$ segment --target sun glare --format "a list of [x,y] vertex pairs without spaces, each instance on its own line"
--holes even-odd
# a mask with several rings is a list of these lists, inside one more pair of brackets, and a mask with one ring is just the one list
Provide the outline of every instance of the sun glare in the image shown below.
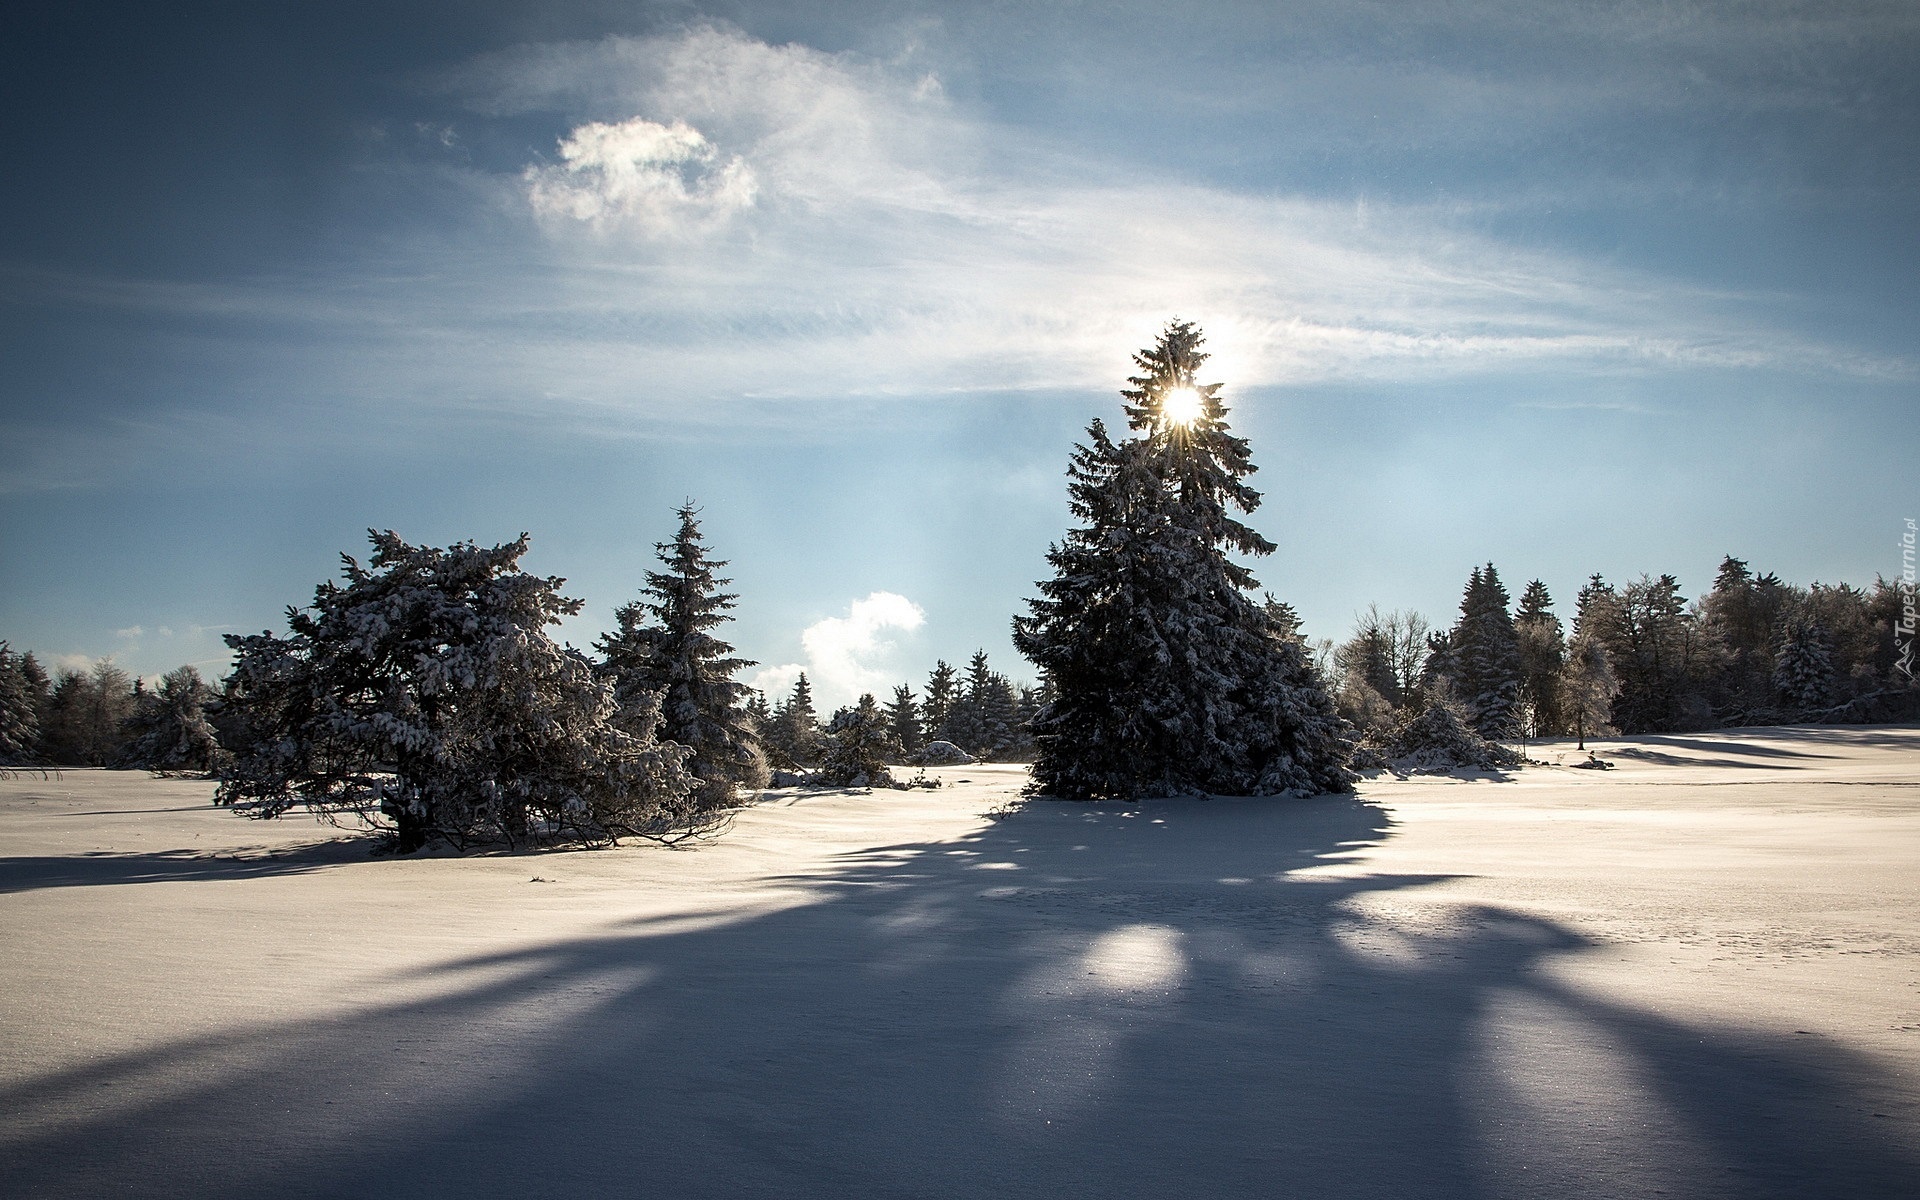
[[1161,409],[1163,417],[1170,425],[1190,425],[1201,416],[1203,405],[1201,394],[1193,387],[1178,387],[1167,391],[1163,396]]

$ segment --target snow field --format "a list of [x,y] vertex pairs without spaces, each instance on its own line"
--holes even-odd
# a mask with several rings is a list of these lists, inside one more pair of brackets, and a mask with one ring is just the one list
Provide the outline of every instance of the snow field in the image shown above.
[[[212,785],[93,770],[0,782],[0,1193],[25,1196],[1334,1196],[1902,1196],[1920,1188],[1920,728],[1734,730],[1599,744],[1613,772],[1530,767],[1503,781],[1424,777],[1363,783],[1358,797],[1007,807],[1025,773],[997,763],[947,767],[938,792],[773,792],[704,848],[373,859],[353,836],[296,818],[252,823],[206,805]],[[1534,758],[1575,760],[1571,747],[1534,745]]]

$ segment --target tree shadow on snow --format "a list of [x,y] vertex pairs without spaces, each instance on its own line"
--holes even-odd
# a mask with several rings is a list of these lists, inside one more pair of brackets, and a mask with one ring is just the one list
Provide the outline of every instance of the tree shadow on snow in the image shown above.
[[0,894],[26,892],[56,887],[237,880],[306,873],[346,864],[367,862],[370,842],[364,838],[337,838],[275,849],[179,850],[136,852],[93,851],[70,855],[0,856]]
[[1901,1194],[1920,1165],[1886,1113],[1901,1093],[1878,1068],[1830,1040],[1693,1026],[1575,993],[1542,968],[1589,945],[1557,924],[1500,910],[1417,906],[1409,895],[1432,877],[1311,873],[1392,836],[1385,813],[1349,797],[1292,802],[1164,802],[1129,809],[1037,804],[956,841],[874,847],[791,883],[815,890],[813,903],[738,918],[614,923],[601,935],[471,958],[395,981],[410,1000],[252,1027],[95,1063],[0,1092],[0,1191],[19,1196],[535,1196],[1318,1197],[1873,1196]]

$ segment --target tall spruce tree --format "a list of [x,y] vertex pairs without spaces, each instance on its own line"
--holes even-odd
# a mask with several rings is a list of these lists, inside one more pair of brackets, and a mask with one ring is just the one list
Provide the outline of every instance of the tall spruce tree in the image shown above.
[[1831,640],[1825,629],[1811,620],[1797,619],[1788,623],[1783,633],[1779,650],[1775,657],[1774,682],[1781,703],[1791,716],[1803,716],[1830,705],[1835,683]]
[[1512,738],[1517,732],[1517,709],[1521,699],[1521,662],[1515,627],[1509,611],[1509,597],[1492,562],[1472,572],[1462,600],[1460,617],[1453,630],[1450,642],[1454,657],[1454,692],[1470,714],[1474,728],[1484,739]]
[[928,741],[943,740],[952,741],[950,724],[955,704],[960,699],[960,687],[955,669],[944,660],[938,660],[930,673],[923,695],[921,707],[921,726]]
[[1010,681],[991,669],[985,649],[981,649],[970,659],[963,694],[973,742],[959,744],[980,758],[988,760],[1006,758],[1016,744],[1016,699]]
[[893,697],[885,710],[886,723],[894,751],[903,758],[916,754],[925,745],[918,706],[909,685],[901,684],[894,689]]
[[1564,633],[1558,617],[1554,614],[1552,597],[1543,581],[1534,579],[1524,590],[1513,620],[1520,662],[1520,692],[1522,701],[1532,712],[1535,729],[1542,735],[1556,735],[1565,728],[1560,700],[1560,673],[1565,657]]
[[675,510],[680,524],[673,541],[655,545],[664,570],[648,572],[643,598],[616,609],[617,629],[597,641],[623,712],[640,712],[656,694],[662,723],[658,736],[689,748],[688,770],[700,781],[694,797],[703,808],[720,808],[732,802],[737,787],[764,787],[767,775],[757,729],[744,704],[751,690],[734,677],[753,662],[732,656],[733,646],[713,635],[739,597],[721,590],[729,581],[714,574],[727,563],[709,558],[692,502]]
[[1015,646],[1044,672],[1054,697],[1035,717],[1035,790],[1064,798],[1134,797],[1146,794],[1319,792],[1349,788],[1351,739],[1304,650],[1252,597],[1256,580],[1231,554],[1264,555],[1274,546],[1235,516],[1252,512],[1261,498],[1244,480],[1254,469],[1246,441],[1231,434],[1217,384],[1198,384],[1195,373],[1206,360],[1198,328],[1176,321],[1135,360],[1141,372],[1122,393],[1132,436],[1116,443],[1097,419],[1069,461],[1069,507],[1079,524],[1048,552],[1055,573],[1014,624]]
[[811,685],[805,673],[801,671],[788,697],[776,709],[773,715],[773,745],[791,765],[810,764],[817,762],[824,747],[821,729],[813,702]]

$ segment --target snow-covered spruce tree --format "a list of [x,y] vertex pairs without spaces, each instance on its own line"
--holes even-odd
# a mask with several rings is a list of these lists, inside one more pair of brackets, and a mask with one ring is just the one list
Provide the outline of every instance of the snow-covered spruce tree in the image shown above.
[[213,769],[221,752],[205,708],[214,694],[195,668],[188,664],[165,674],[157,691],[142,693],[125,727],[128,741],[123,761],[126,766],[157,772],[206,772]]
[[817,773],[820,781],[840,786],[884,786],[893,782],[884,761],[892,745],[892,737],[886,720],[871,694],[863,694],[856,705],[837,712],[827,728],[828,744]]
[[972,656],[965,676],[962,694],[963,704],[956,708],[966,714],[968,740],[951,739],[982,760],[1004,759],[1014,750],[1020,739],[1016,726],[1016,697],[1009,680],[991,669],[985,649],[980,649]]
[[33,687],[23,667],[21,658],[13,654],[7,641],[0,641],[0,766],[23,766],[38,760],[40,738],[40,719]]
[[951,741],[953,709],[960,696],[958,679],[954,668],[943,659],[937,661],[929,676],[921,704],[921,727],[927,741]]
[[1079,524],[1048,552],[1055,573],[1013,626],[1016,647],[1043,670],[1053,698],[1035,717],[1034,791],[1062,798],[1130,798],[1157,793],[1309,794],[1350,788],[1351,731],[1338,716],[1302,643],[1278,629],[1265,605],[1254,600],[1255,579],[1231,554],[1266,555],[1273,545],[1234,516],[1257,508],[1259,496],[1244,480],[1254,469],[1245,440],[1231,434],[1217,384],[1196,384],[1202,334],[1191,323],[1175,322],[1136,360],[1141,372],[1123,392],[1131,436],[1116,443],[1097,419],[1069,462],[1069,507]]
[[735,680],[736,673],[754,663],[731,656],[734,648],[714,635],[738,597],[719,590],[731,581],[714,575],[726,562],[709,559],[692,502],[675,510],[680,524],[674,540],[654,547],[665,570],[649,572],[642,598],[616,609],[617,629],[596,642],[623,713],[637,712],[647,696],[657,696],[661,723],[659,736],[690,749],[687,767],[700,782],[693,797],[702,808],[717,809],[732,804],[737,788],[764,788],[768,773],[755,724],[744,706],[751,689]]
[[1835,681],[1830,638],[1822,627],[1811,621],[1796,619],[1788,623],[1782,635],[1774,662],[1773,681],[1782,706],[1795,716],[1804,716],[1831,704]]
[[1481,737],[1495,739],[1514,736],[1518,731],[1514,713],[1521,697],[1521,662],[1515,628],[1509,609],[1509,597],[1492,563],[1473,570],[1462,600],[1460,616],[1449,639],[1454,660],[1453,689]]
[[764,750],[765,741],[772,722],[772,712],[765,694],[759,690],[750,688],[748,694],[742,702],[742,709],[751,722],[757,738]]
[[1524,590],[1513,621],[1520,661],[1520,691],[1522,702],[1531,708],[1534,730],[1539,735],[1551,736],[1565,729],[1561,711],[1559,679],[1565,656],[1564,633],[1559,619],[1553,612],[1553,601],[1545,584],[1536,578]]
[[391,532],[369,531],[374,549],[368,567],[343,554],[343,583],[321,583],[309,609],[288,609],[289,635],[228,636],[237,660],[224,690],[227,716],[239,723],[243,747],[223,770],[217,802],[246,804],[267,817],[301,804],[324,815],[347,811],[389,824],[394,848],[407,853],[440,836],[452,841],[611,841],[624,834],[672,839],[698,829],[684,747],[657,740],[658,709],[623,712],[587,657],[550,639],[545,628],[582,607],[559,593],[562,579],[533,577],[518,569],[528,538],[486,549],[466,542],[444,548],[410,546]]
[[886,708],[885,713],[893,748],[892,753],[904,760],[919,752],[925,743],[917,705],[909,686],[902,684],[894,689],[893,698]]
[[771,732],[767,740],[768,746],[786,767],[817,763],[823,748],[823,740],[812,698],[811,684],[803,671],[798,677],[790,694],[773,712]]

